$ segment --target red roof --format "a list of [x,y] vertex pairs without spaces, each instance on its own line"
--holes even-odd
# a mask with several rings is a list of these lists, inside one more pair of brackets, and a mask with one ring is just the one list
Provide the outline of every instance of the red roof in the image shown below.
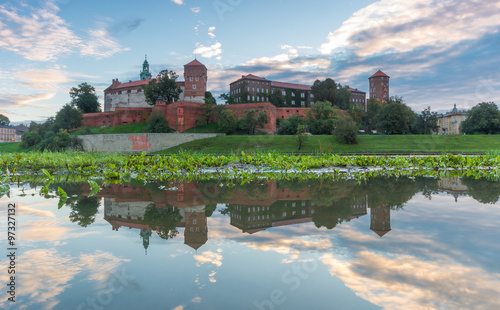
[[274,81],[270,84],[274,87],[279,88],[297,89],[302,90],[309,91],[311,90],[311,86],[300,84],[290,83],[280,82],[276,82]]
[[233,84],[242,80],[248,79],[252,80],[256,80],[261,81],[271,82],[271,81],[261,77],[253,75],[254,74],[250,74],[246,75],[241,75],[243,76],[239,79],[229,84]]
[[347,89],[351,92],[353,92],[366,93],[357,89],[349,88]]
[[389,77],[389,76],[385,74],[385,73],[380,70],[379,70],[369,78],[378,77]]
[[[125,83],[121,83],[117,81],[117,83],[114,83],[105,90],[105,91],[112,90],[117,90],[121,89],[132,88],[147,84],[153,79],[146,79],[144,80],[140,80],[127,82]],[[181,87],[185,85],[185,82],[181,81],[176,81],[177,85]]]
[[203,64],[196,59],[192,61],[185,65],[186,66],[204,66]]

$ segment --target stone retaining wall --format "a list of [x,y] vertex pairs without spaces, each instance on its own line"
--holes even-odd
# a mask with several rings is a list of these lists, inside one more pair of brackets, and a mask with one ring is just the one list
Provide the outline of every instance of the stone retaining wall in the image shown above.
[[137,134],[118,134],[96,135],[79,135],[78,138],[82,139],[83,149],[86,151],[94,151],[108,153],[141,153],[144,151],[148,153],[156,152],[177,146],[184,143],[200,139],[210,138],[220,136],[225,134],[198,134],[176,133],[169,134],[159,133],[141,133]]

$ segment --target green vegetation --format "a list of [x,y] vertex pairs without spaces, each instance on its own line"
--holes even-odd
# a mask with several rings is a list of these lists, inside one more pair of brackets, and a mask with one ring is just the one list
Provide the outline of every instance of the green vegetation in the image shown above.
[[155,133],[168,133],[174,131],[173,129],[169,127],[169,124],[162,113],[154,111],[150,117],[150,118],[147,123],[148,124],[146,130],[146,132]]
[[218,123],[210,123],[208,124],[201,125],[194,127],[193,127],[183,132],[186,133],[219,133],[220,131],[220,129]]
[[69,92],[71,99],[72,97],[71,105],[78,108],[82,113],[93,113],[100,112],[100,106],[97,95],[95,93],[95,88],[89,84],[85,82],[78,85],[78,87],[73,87]]
[[167,104],[177,101],[182,91],[178,86],[176,82],[178,76],[175,72],[167,70],[162,70],[158,75],[147,84],[142,86],[146,100],[147,104],[154,106],[157,100],[165,102]]
[[[310,136],[299,152],[310,153],[323,153],[321,152],[370,154],[377,153],[413,154],[424,153],[445,153],[450,152],[454,153],[471,152],[485,153],[500,150],[500,140],[498,136],[488,135],[476,135],[472,136],[466,135],[447,136],[427,135],[360,135],[358,144],[348,145],[337,142],[331,135]],[[295,136],[266,136],[223,136],[193,141],[162,152],[164,154],[175,154],[182,150],[193,151],[200,151],[208,153],[226,154],[232,152],[253,150],[254,151],[288,153],[297,152],[297,141]]]

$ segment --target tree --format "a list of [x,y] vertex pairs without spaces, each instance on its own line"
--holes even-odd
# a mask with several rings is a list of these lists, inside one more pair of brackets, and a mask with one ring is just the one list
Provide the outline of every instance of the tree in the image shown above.
[[76,87],[71,88],[69,94],[72,99],[71,104],[79,109],[83,113],[93,113],[100,112],[100,105],[98,101],[98,98],[95,93],[95,88],[89,84],[85,82],[80,84]]
[[482,102],[477,105],[468,111],[466,120],[462,122],[461,127],[461,132],[468,134],[500,134],[500,112],[497,105],[492,102]]
[[310,133],[318,135],[323,134],[331,134],[334,128],[334,122],[336,117],[336,113],[332,107],[330,102],[316,102],[307,113],[306,116],[308,129]]
[[227,134],[231,134],[235,132],[236,126],[236,118],[234,114],[231,110],[226,110],[222,111],[218,119],[218,124],[220,131]]
[[215,98],[214,98],[210,92],[206,92],[205,98],[204,100],[205,102],[202,107],[203,107],[203,115],[198,118],[197,121],[200,124],[209,124],[209,123],[217,121],[217,120],[221,113],[225,108],[225,106],[223,105],[217,105]]
[[437,123],[437,112],[431,112],[430,106],[425,109],[421,113],[417,115],[412,125],[412,132],[416,134],[431,134],[436,131],[438,126]]
[[378,114],[377,117],[377,129],[379,132],[383,132],[391,134],[402,134],[409,133],[412,125],[416,116],[414,112],[406,105],[401,97],[394,96],[389,98],[388,102]]
[[154,133],[167,133],[172,131],[167,120],[166,120],[164,116],[161,112],[155,111],[154,111],[150,117],[146,130],[149,132]]
[[331,103],[335,103],[337,96],[337,84],[332,78],[328,78],[323,81],[317,80],[314,83],[311,88],[312,93],[316,102],[323,101],[327,101]]
[[216,105],[217,104],[216,100],[213,96],[211,92],[205,92],[205,96],[204,101],[205,104],[214,105]]
[[338,118],[335,122],[335,128],[332,133],[339,142],[345,144],[358,144],[358,128],[355,122],[348,116]]
[[354,108],[354,104],[352,101],[352,95],[350,91],[348,86],[342,87],[341,84],[338,84],[338,88],[336,92],[336,95],[333,102],[332,101],[333,106],[343,110],[349,111],[353,109]]
[[83,117],[81,111],[75,108],[69,104],[66,104],[57,112],[54,124],[54,129],[64,129],[68,130],[76,128],[82,126],[82,121]]
[[83,196],[75,201],[71,201],[69,205],[71,209],[71,212],[69,216],[71,222],[76,223],[82,227],[86,227],[90,225],[95,222],[96,214],[98,213],[99,205],[101,198],[97,197],[87,197]]
[[279,125],[277,131],[279,135],[292,135],[296,134],[299,125],[305,125],[306,121],[301,117],[297,115],[293,115],[286,119],[278,119],[279,123]]
[[30,131],[25,133],[24,133],[21,138],[21,140],[20,147],[25,148],[31,147],[31,146],[35,145],[41,141],[42,139],[38,132],[36,131]]
[[378,113],[382,110],[384,103],[374,98],[370,98],[367,102],[367,111],[363,117],[363,121],[362,121],[364,128],[367,133],[371,133],[376,128],[377,122],[377,117]]
[[246,112],[245,116],[237,120],[236,124],[236,128],[243,133],[249,134],[251,135],[255,134],[255,130],[259,125],[262,129],[267,122],[267,116],[266,112],[259,112],[255,109],[251,109]]
[[305,125],[299,125],[297,129],[296,135],[298,147],[298,150],[300,150],[305,142],[306,142],[308,136],[307,136],[306,132]]
[[221,93],[218,98],[225,101],[225,104],[236,104],[236,101],[233,95],[227,94],[225,93]]
[[0,125],[9,125],[10,123],[10,121],[8,117],[2,114],[0,114]]
[[177,85],[176,80],[178,77],[175,72],[167,70],[163,70],[158,74],[156,78],[152,79],[148,84],[142,86],[144,93],[145,99],[148,104],[154,106],[156,103],[157,99],[161,96],[166,103],[169,104],[177,101],[179,97],[182,92],[181,88]]
[[163,239],[168,239],[173,238],[179,233],[176,226],[182,221],[182,217],[178,208],[174,207],[168,206],[161,208],[156,207],[156,204],[152,203],[147,206],[144,215],[143,224],[148,225],[151,229],[155,229],[159,237]]

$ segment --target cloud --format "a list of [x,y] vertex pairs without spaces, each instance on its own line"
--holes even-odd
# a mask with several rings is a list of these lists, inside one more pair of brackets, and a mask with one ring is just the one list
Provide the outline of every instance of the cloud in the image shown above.
[[341,27],[328,35],[326,42],[322,44],[319,50],[324,54],[329,54],[338,49],[351,48],[357,56],[365,57],[383,53],[409,52],[424,47],[431,47],[435,52],[449,49],[458,43],[468,40],[475,40],[490,32],[497,32],[500,25],[500,3],[495,0],[484,0],[479,6],[477,1],[465,1],[419,0],[407,2],[403,2],[395,0],[381,0],[358,11],[350,18],[343,23]]
[[[87,38],[81,38],[72,31],[69,24],[56,14],[60,9],[52,2],[46,1],[43,8],[22,7],[17,9],[7,9],[6,5],[0,5],[0,16],[4,16],[4,21],[0,21],[0,49],[2,49],[14,52],[24,57],[29,60],[40,61],[55,61],[59,56],[79,52],[83,55],[90,56],[95,56],[98,58],[108,57],[118,52],[123,51],[128,49],[121,47],[104,27],[87,31]],[[135,25],[128,25],[132,27]]]
[[15,76],[19,78],[20,83],[25,87],[29,89],[42,90],[54,91],[60,89],[60,85],[72,81],[69,77],[69,73],[62,70],[54,69],[33,69],[25,71],[13,73]]
[[214,32],[216,28],[217,27],[210,27],[208,30],[208,34],[211,38],[215,38],[216,36],[214,33]]
[[53,98],[57,93],[49,93],[27,94],[12,94],[6,93],[8,94],[0,94],[0,106],[4,109],[8,107],[13,107],[20,108],[29,106],[34,107],[39,107],[39,105],[35,105],[31,104],[31,103],[43,100],[48,100]]
[[194,7],[190,9],[192,10],[191,11],[196,14],[201,12],[201,8],[199,7]]
[[109,32],[114,35],[124,35],[129,33],[140,27],[144,22],[145,20],[142,18],[136,18],[136,19],[124,21],[116,24],[110,27],[109,28]]
[[210,251],[206,251],[199,255],[194,255],[195,260],[198,262],[197,265],[202,265],[206,263],[212,264],[218,267],[222,266],[222,261],[223,257],[221,254]]
[[197,48],[192,52],[195,54],[201,55],[202,57],[209,58],[215,57],[219,60],[220,60],[220,56],[222,53],[222,48],[221,50],[222,44],[219,42],[216,43],[210,46],[205,46],[199,43],[196,44]]
[[172,2],[178,5],[183,5],[184,3],[184,1],[182,0],[171,0]]

